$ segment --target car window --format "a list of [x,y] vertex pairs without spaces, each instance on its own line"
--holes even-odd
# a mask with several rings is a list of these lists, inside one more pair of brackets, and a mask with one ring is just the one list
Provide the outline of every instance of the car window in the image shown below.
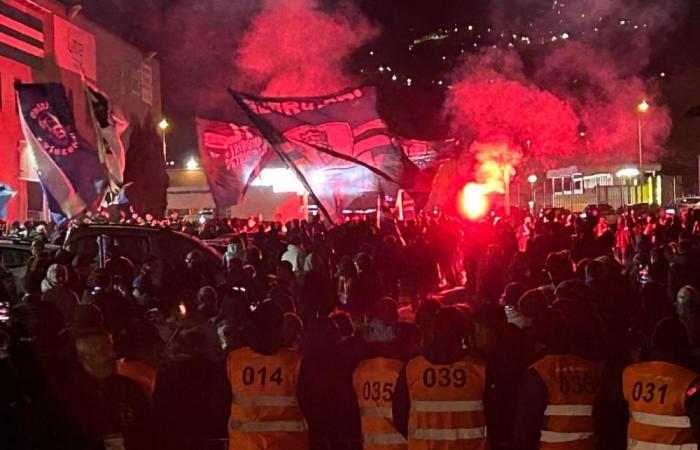
[[135,265],[142,265],[148,260],[149,254],[149,243],[148,238],[140,236],[121,236],[113,238],[113,245],[119,249],[118,254],[127,258]]
[[[147,261],[149,254],[149,246],[148,239],[144,237],[134,236],[121,236],[117,237],[112,237],[112,243],[110,247],[110,251],[116,251],[116,253],[127,258],[135,265],[141,265]],[[78,266],[83,266],[95,263],[98,252],[97,235],[92,236],[84,237],[77,240],[75,248],[78,256]]]
[[12,269],[24,266],[26,265],[31,255],[29,250],[10,248],[0,248],[0,256],[5,267],[9,269]]

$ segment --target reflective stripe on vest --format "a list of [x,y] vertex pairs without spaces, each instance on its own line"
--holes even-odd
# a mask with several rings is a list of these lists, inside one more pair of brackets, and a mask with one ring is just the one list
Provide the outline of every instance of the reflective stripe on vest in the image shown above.
[[466,412],[483,411],[483,401],[412,401],[410,406],[411,410],[422,412]]
[[593,405],[548,405],[545,410],[544,413],[545,416],[588,416],[592,415],[593,411]]
[[397,445],[406,444],[407,441],[405,437],[399,433],[367,433],[363,435],[363,443],[369,445]]
[[678,428],[690,428],[691,426],[690,420],[688,416],[678,416],[654,414],[637,411],[631,411],[631,416],[634,421],[641,424],[663,427]]
[[268,432],[297,432],[306,431],[308,428],[305,421],[270,421],[248,422],[242,422],[233,420],[229,420],[229,426],[231,429],[243,432],[270,433]]
[[254,396],[246,396],[233,394],[232,403],[242,406],[280,407],[295,407],[299,405],[295,396],[268,396],[264,395]]
[[359,408],[360,414],[363,417],[381,417],[385,418],[392,419],[393,415],[392,408],[384,408],[372,406],[363,406]]
[[452,441],[484,438],[486,435],[486,427],[480,427],[478,428],[467,428],[445,429],[419,429],[409,430],[409,434],[415,439],[430,440],[447,440]]
[[628,440],[628,448],[635,450],[698,450],[698,445],[693,443],[694,444],[664,444],[649,442],[630,440]]
[[557,432],[542,430],[540,437],[540,442],[554,443],[558,443],[575,441],[587,439],[594,437],[594,433],[590,432]]

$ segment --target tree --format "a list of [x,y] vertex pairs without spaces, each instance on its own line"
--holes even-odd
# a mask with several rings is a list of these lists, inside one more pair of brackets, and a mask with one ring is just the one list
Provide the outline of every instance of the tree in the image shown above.
[[129,203],[139,215],[151,214],[155,217],[164,217],[167,205],[167,189],[169,185],[169,178],[167,174],[165,161],[163,156],[161,138],[156,130],[156,125],[149,113],[142,125],[137,118],[131,118],[132,130],[127,151],[124,178],[127,186],[126,193]]

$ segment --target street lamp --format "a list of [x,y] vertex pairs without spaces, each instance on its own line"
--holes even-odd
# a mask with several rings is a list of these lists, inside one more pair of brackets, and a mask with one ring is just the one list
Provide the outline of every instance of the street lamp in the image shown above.
[[643,167],[642,169],[643,159],[643,150],[642,127],[642,114],[647,112],[650,107],[649,103],[645,99],[637,105],[638,119],[638,140],[639,162],[639,169],[643,174]]
[[531,212],[534,217],[535,211],[535,193],[534,189],[535,183],[538,181],[538,177],[534,174],[532,174],[528,176],[527,180],[530,184],[531,190],[531,200],[532,210]]
[[187,170],[195,170],[199,168],[199,164],[195,158],[193,157],[192,157],[186,162],[185,166]]
[[170,125],[166,118],[162,118],[162,120],[158,123],[158,127],[161,131],[162,142],[163,152],[164,162],[165,160],[167,165],[167,146],[166,142],[165,135],[166,130],[169,126]]
[[[648,111],[650,107],[649,103],[645,100],[643,100],[637,105],[638,119],[638,141],[639,163],[639,170],[641,175],[640,184],[643,178],[644,173],[643,166],[643,147],[642,124],[642,115]],[[640,187],[640,200],[643,196],[643,187]]]

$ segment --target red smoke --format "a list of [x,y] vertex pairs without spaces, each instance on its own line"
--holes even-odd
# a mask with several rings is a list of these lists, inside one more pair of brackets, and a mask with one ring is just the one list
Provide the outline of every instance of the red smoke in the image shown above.
[[254,18],[250,27],[242,38],[236,61],[237,66],[242,75],[240,81],[246,83],[255,90],[266,96],[314,96],[336,92],[358,82],[344,70],[346,61],[350,54],[374,37],[378,33],[363,16],[349,8],[331,13],[321,11],[316,0],[267,0],[260,14]]
[[654,89],[637,76],[629,74],[609,53],[578,42],[568,42],[550,54],[535,75],[537,82],[573,105],[580,117],[582,128],[586,132],[582,139],[582,151],[579,162],[591,164],[637,162],[639,113],[636,106],[643,100],[650,102],[650,109],[641,115],[645,161],[654,161],[662,152],[662,146],[669,134],[671,124],[668,109],[660,102]]
[[535,165],[550,167],[555,165],[556,161],[572,156],[577,148],[579,119],[569,104],[552,94],[526,81],[522,71],[522,65],[516,53],[491,49],[480,54],[466,59],[463,70],[448,93],[446,107],[455,133],[467,141],[474,140],[469,149],[475,160],[474,179],[487,192],[504,192],[504,186],[515,174],[519,165],[525,162]]

